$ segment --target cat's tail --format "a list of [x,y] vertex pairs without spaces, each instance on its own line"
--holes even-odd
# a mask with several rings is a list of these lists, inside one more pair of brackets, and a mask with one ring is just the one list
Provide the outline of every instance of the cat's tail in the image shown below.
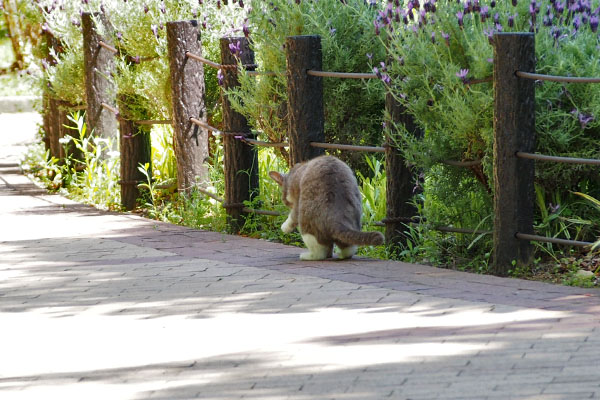
[[384,237],[382,233],[377,231],[366,232],[347,229],[343,229],[334,233],[333,237],[337,241],[350,244],[357,245],[380,245],[384,243]]

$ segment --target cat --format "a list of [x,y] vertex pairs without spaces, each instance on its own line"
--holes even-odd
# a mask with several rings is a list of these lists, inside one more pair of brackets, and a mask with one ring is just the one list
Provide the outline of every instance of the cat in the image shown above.
[[338,258],[343,259],[350,258],[357,252],[357,245],[382,245],[385,237],[379,232],[361,232],[361,196],[354,173],[344,162],[333,156],[320,156],[309,161],[296,164],[286,175],[272,170],[268,175],[282,187],[282,200],[291,210],[287,219],[281,226],[283,232],[290,233],[298,226],[303,240],[309,251],[300,255],[300,260],[320,260],[332,257],[334,243],[339,248]]

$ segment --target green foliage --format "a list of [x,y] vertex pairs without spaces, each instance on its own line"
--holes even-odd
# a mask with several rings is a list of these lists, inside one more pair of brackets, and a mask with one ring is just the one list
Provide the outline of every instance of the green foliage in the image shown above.
[[69,116],[69,120],[74,123],[75,134],[72,136],[68,135],[60,140],[68,155],[65,159],[61,161],[49,156],[49,151],[44,151],[42,143],[31,147],[23,163],[24,169],[40,180],[49,190],[60,191],[79,201],[107,209],[120,209],[120,189],[118,184],[119,174],[119,153],[112,150],[113,146],[110,140],[89,136],[83,114],[75,113]]
[[[323,68],[330,71],[355,72],[371,72],[368,55],[379,59],[384,57],[384,49],[375,39],[373,24],[377,9],[366,4],[363,0],[335,1],[306,1],[296,2],[285,0],[267,2],[255,0],[250,2],[251,10],[248,15],[251,43],[261,70],[283,72],[286,68],[284,46],[286,37],[293,35],[320,35],[322,40]],[[325,134],[326,140],[330,142],[376,145],[380,144],[383,138],[381,127],[384,105],[383,87],[380,82],[324,78]],[[268,139],[274,141],[285,141],[287,127],[286,92],[286,80],[285,75],[252,77],[241,75],[241,89],[231,91],[234,107],[248,118],[251,124]],[[362,155],[353,153],[336,154],[356,167],[362,165],[364,172],[368,170]]]
[[[380,71],[392,94],[407,110],[425,136],[418,138],[402,126],[391,126],[392,130],[408,161],[423,171],[424,176],[422,213],[429,221],[458,227],[473,228],[485,219],[484,229],[491,228],[493,176],[491,165],[493,144],[493,88],[491,83],[473,83],[479,79],[490,77],[493,71],[493,34],[500,31],[522,32],[536,29],[536,44],[537,72],[553,75],[580,76],[600,76],[600,64],[597,60],[598,35],[590,24],[590,15],[597,17],[598,1],[593,1],[585,19],[583,7],[579,12],[558,12],[555,5],[562,2],[538,1],[534,4],[534,13],[530,14],[530,1],[519,1],[516,7],[510,1],[496,2],[481,0],[477,11],[473,6],[467,13],[462,2],[437,2],[436,7],[397,14],[382,14],[375,24],[380,27],[382,40],[393,60]],[[597,142],[600,112],[599,87],[595,85],[544,82],[536,84],[536,115],[537,149],[540,153],[589,158],[600,158]],[[584,239],[597,236],[598,228],[592,229],[587,223],[586,212],[569,191],[584,191],[596,197],[600,189],[595,170],[589,167],[549,163],[536,163],[537,228],[547,235]],[[472,160],[482,159],[482,165],[463,169],[439,163],[444,160]],[[486,245],[478,244],[479,254],[489,253],[488,241]],[[549,212],[549,207],[559,207],[556,213]],[[546,251],[553,252],[552,246],[543,245]]]

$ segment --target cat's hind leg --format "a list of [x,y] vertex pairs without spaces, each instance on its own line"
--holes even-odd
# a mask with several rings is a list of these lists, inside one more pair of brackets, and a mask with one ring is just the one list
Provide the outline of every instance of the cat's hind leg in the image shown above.
[[316,237],[310,234],[301,234],[303,240],[309,251],[307,252],[301,253],[300,258],[302,260],[322,260],[332,256],[332,245],[328,245],[330,246],[320,244],[317,240]]
[[340,246],[339,247],[339,251],[335,253],[337,253],[339,259],[346,259],[350,258],[354,255],[356,254],[358,246],[354,245],[349,245],[344,247]]

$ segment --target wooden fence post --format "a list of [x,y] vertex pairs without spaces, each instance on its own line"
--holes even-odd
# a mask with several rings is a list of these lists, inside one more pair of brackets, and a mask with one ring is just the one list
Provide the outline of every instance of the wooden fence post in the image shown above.
[[285,44],[287,68],[288,120],[288,127],[290,166],[315,157],[324,154],[324,149],[310,146],[310,142],[324,142],[323,78],[306,74],[308,70],[322,70],[322,57],[321,38],[317,36],[292,36],[287,38]]
[[[61,156],[59,138],[60,123],[58,115],[59,109],[58,100],[51,96],[50,83],[48,80],[42,96],[43,117],[44,141],[46,150],[48,150],[50,156],[60,160]],[[60,42],[48,31],[43,31],[44,51],[44,57],[45,65],[52,66],[56,65],[57,61],[52,54],[52,49],[56,52],[60,52]]]
[[[258,193],[259,187],[258,164],[258,155],[257,148],[230,135],[225,135],[223,139],[224,149],[225,191],[225,207],[227,211],[227,221],[230,232],[237,233],[242,227],[246,218],[251,216],[242,211],[243,202],[254,199]],[[222,90],[223,124],[223,131],[227,133],[239,133],[251,138],[249,125],[245,117],[233,109],[224,91],[240,85],[237,76],[237,68],[223,68],[221,72],[223,76]],[[243,64],[248,65],[248,70],[254,70],[254,52],[250,49],[248,40],[244,37],[234,37],[232,38],[221,38],[220,42],[221,60],[221,65],[237,65],[236,57],[230,49],[230,44],[241,50],[238,56]]]
[[[89,132],[98,137],[107,138],[116,138],[117,130],[117,122],[113,114],[103,109],[102,103],[106,103],[114,107],[114,96],[112,84],[109,80],[114,70],[114,54],[108,50],[100,46],[99,42],[108,40],[99,36],[92,14],[83,12],[82,17],[83,43],[85,74],[85,84],[87,111],[86,118]],[[112,144],[116,149],[116,143]]]
[[193,117],[206,122],[204,71],[203,64],[188,58],[185,52],[190,52],[198,55],[202,55],[202,45],[197,21],[176,21],[167,23],[168,54],[170,65],[171,93],[173,113],[173,143],[177,164],[177,171],[178,189],[180,193],[189,193],[194,186],[206,182],[208,178],[208,170],[204,164],[209,155],[208,146],[208,131],[193,124],[189,119]]
[[529,234],[533,234],[533,221],[535,194],[534,189],[535,165],[533,160],[517,158],[516,151],[535,153],[535,88],[533,80],[516,77],[515,71],[535,72],[535,39],[532,33],[499,33],[494,36],[494,206],[495,217],[494,222],[494,249],[493,272],[497,275],[507,275],[515,260],[518,265],[526,265],[531,262],[533,252],[532,245],[527,241],[520,240],[515,237],[517,232]]
[[[409,203],[414,194],[414,170],[407,166],[404,158],[390,134],[392,127],[387,127],[385,155],[386,169],[386,216],[384,220],[386,227],[385,235],[387,244],[394,250],[406,243],[405,224],[416,215],[417,209]],[[422,136],[413,119],[406,111],[404,107],[396,100],[392,94],[388,91],[385,104],[387,122],[393,124],[402,124],[408,132],[418,137]]]
[[121,94],[117,95],[117,102],[120,115],[119,121],[120,141],[120,170],[121,204],[127,210],[133,210],[141,193],[138,184],[148,182],[145,176],[138,168],[139,165],[149,164],[148,174],[152,177],[150,127],[149,125],[140,125],[131,120],[130,114],[128,106],[129,102],[128,96]]

